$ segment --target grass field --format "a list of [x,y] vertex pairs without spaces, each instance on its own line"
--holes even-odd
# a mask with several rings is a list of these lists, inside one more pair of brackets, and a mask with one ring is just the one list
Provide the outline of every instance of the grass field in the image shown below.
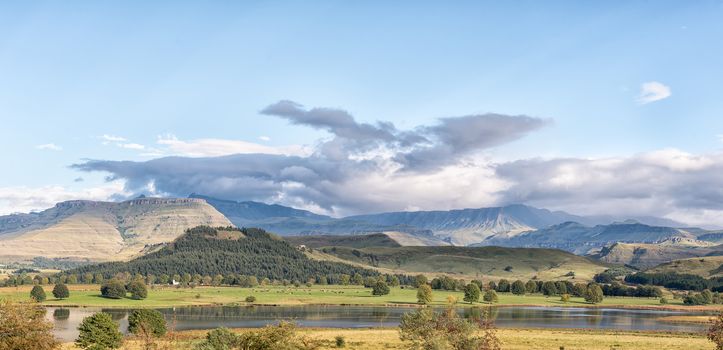
[[[121,299],[108,299],[100,296],[98,285],[70,285],[70,298],[62,300],[54,299],[51,292],[52,286],[44,286],[48,298],[43,304],[51,306],[126,307],[165,307],[191,305],[206,305],[245,304],[245,298],[252,295],[256,297],[256,305],[371,305],[386,306],[416,304],[416,289],[391,288],[390,294],[383,296],[372,296],[370,289],[354,286],[334,286],[290,287],[274,286],[251,288],[227,287],[205,287],[189,288],[157,287],[149,290],[148,298],[143,300]],[[540,294],[520,296],[507,293],[498,293],[500,302],[495,305],[575,306],[580,307],[593,306],[574,296],[568,303],[561,302],[558,297],[546,297]],[[669,304],[662,306],[656,298],[638,298],[606,297],[597,307],[666,308],[679,308],[690,310],[701,308],[684,306],[681,300],[669,299]],[[0,288],[0,297],[15,300],[24,300],[29,298],[30,286]],[[447,305],[447,296],[453,295],[460,301],[459,306],[470,305],[462,302],[463,292],[435,291],[433,305]],[[715,309],[721,306],[711,305],[702,308]]]
[[[506,350],[555,350],[564,348],[566,350],[617,350],[638,349],[677,350],[681,349],[692,350],[711,350],[715,348],[712,343],[708,342],[703,335],[694,334],[633,332],[625,331],[554,330],[540,329],[526,330],[514,329],[500,329],[497,334],[502,342],[502,348]],[[323,343],[321,349],[335,349],[334,340],[335,336],[342,336],[346,339],[347,349],[362,350],[391,349],[405,349],[406,345],[399,340],[399,332],[395,329],[300,329],[300,333],[312,338],[318,339]],[[172,344],[166,344],[168,349],[191,349],[196,342],[206,334],[202,331],[189,331],[176,334],[179,341]],[[127,341],[123,348],[127,350],[141,350],[140,343],[132,341]],[[77,349],[72,343],[64,344],[64,349],[73,350]]]

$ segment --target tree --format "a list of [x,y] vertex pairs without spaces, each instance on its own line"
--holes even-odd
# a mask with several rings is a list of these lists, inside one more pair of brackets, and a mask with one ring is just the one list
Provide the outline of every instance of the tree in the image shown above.
[[128,318],[128,331],[138,336],[146,334],[158,337],[162,336],[167,332],[166,322],[163,316],[159,311],[150,309],[139,309],[132,312]]
[[61,283],[57,283],[54,287],[52,291],[53,296],[57,299],[64,299],[69,297],[69,291],[66,285]]
[[587,287],[585,284],[581,283],[576,283],[573,288],[572,293],[574,296],[579,297],[584,297]]
[[723,312],[720,312],[715,318],[711,320],[711,324],[708,330],[707,336],[708,340],[709,340],[715,344],[717,350],[723,350]]
[[115,349],[120,348],[122,344],[122,336],[118,324],[113,321],[111,315],[107,313],[100,312],[83,319],[78,329],[80,333],[75,343],[79,348],[96,350]]
[[538,286],[536,282],[532,280],[529,280],[525,285],[526,292],[529,294],[536,293],[538,290]]
[[600,286],[596,284],[591,284],[587,289],[584,297],[586,301],[593,304],[600,303],[603,299],[603,294],[602,290]]
[[143,282],[139,280],[135,280],[128,285],[128,287],[127,291],[131,293],[131,298],[137,300],[145,299],[147,296],[147,290],[146,286]]
[[418,289],[417,294],[417,299],[420,304],[428,304],[432,302],[433,298],[432,290],[430,286],[426,284],[422,284]]
[[32,289],[30,293],[30,297],[34,300],[38,302],[42,302],[46,300],[46,295],[44,289],[39,285],[35,285]]
[[483,300],[488,303],[494,303],[498,302],[498,298],[497,293],[492,289],[490,289],[486,291],[483,297]]
[[372,290],[372,295],[379,296],[386,295],[390,293],[390,289],[386,283],[386,282],[382,281],[378,281],[373,285]]
[[413,287],[419,288],[421,285],[429,283],[428,282],[428,280],[426,276],[421,274],[417,275],[416,275],[413,280]]
[[555,295],[558,293],[556,283],[551,281],[547,281],[543,283],[542,287],[542,291],[544,295],[549,296]]
[[564,293],[566,294],[561,294],[561,296],[560,301],[564,303],[565,303],[569,302],[570,298],[570,294]]
[[120,299],[126,296],[126,290],[124,285],[118,280],[115,278],[105,282],[101,287],[101,295],[104,297],[114,299]]
[[510,290],[510,285],[509,281],[505,279],[501,279],[498,283],[497,285],[497,289],[495,289],[499,292],[509,292]]
[[347,274],[344,274],[340,275],[340,284],[346,286],[350,284],[351,278],[352,277]]
[[480,290],[478,286],[474,283],[470,283],[465,287],[464,292],[464,296],[463,300],[470,303],[471,304],[475,302],[478,302],[480,297]]
[[400,284],[399,278],[398,277],[393,275],[393,276],[390,277],[389,283],[391,287],[398,287]]
[[516,295],[524,295],[526,292],[526,287],[524,283],[520,280],[517,280],[511,284],[511,292]]
[[53,324],[45,319],[45,309],[37,304],[31,303],[18,303],[5,300],[0,300],[0,349],[9,350],[25,350],[29,349],[38,350],[50,350],[60,348],[60,343],[54,338],[53,331]]
[[363,285],[364,281],[363,277],[359,273],[355,273],[352,279],[352,283],[355,285]]

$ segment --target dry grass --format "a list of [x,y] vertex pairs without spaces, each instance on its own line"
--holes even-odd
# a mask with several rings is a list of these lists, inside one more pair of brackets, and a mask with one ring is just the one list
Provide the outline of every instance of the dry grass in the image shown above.
[[[646,332],[624,332],[581,330],[516,329],[502,329],[497,332],[505,350],[547,350],[552,349],[579,350],[644,349],[667,350],[679,349],[696,350],[711,350],[715,348],[703,335],[691,334]],[[334,337],[339,336],[346,337],[347,349],[366,350],[389,349],[406,349],[405,344],[400,341],[398,331],[392,328],[383,329],[300,329],[301,334],[321,340],[322,345],[321,349],[334,349]],[[205,335],[205,331],[188,331],[177,333],[178,342],[162,344],[171,349],[190,349],[196,341]],[[140,343],[129,340],[123,348],[127,350],[140,350]],[[77,349],[71,344],[64,344],[64,350]]]

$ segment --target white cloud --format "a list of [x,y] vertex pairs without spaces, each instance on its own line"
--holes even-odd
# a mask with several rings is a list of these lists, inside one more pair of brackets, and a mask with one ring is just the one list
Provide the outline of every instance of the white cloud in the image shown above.
[[262,154],[285,155],[309,155],[312,151],[304,146],[296,145],[277,147],[268,146],[239,140],[213,139],[214,138],[193,140],[187,141],[179,140],[175,135],[167,134],[158,137],[157,143],[165,148],[163,151],[167,155],[173,155],[193,157],[211,157],[235,154]]
[[145,146],[140,144],[134,143],[125,143],[123,144],[119,144],[120,147],[128,149],[141,150],[145,149]]
[[43,144],[35,146],[36,149],[42,150],[61,151],[62,149],[63,148],[53,143],[49,143],[47,144]]
[[268,136],[259,136],[259,139],[263,141],[266,141],[267,142],[271,140],[272,139]]
[[9,187],[0,187],[0,215],[22,212],[25,213],[33,211],[43,210],[54,206],[56,203],[69,200],[78,200],[80,199],[105,201],[110,200],[115,196],[125,194],[122,181],[115,181],[99,187],[94,187],[78,190],[73,190],[60,186],[26,187],[27,186]]
[[641,85],[641,89],[639,95],[636,100],[640,104],[646,104],[657,101],[662,100],[671,96],[672,94],[670,87],[656,81],[652,81],[650,82],[646,82]]
[[127,139],[123,137],[113,135],[105,134],[100,137],[100,138],[107,142],[122,142],[127,141]]

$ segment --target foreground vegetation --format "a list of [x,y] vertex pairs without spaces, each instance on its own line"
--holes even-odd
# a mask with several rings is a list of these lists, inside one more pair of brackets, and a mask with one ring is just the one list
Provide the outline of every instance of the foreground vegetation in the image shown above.
[[[99,307],[144,308],[198,305],[293,305],[369,305],[373,306],[418,305],[418,289],[409,287],[390,287],[389,294],[373,297],[371,289],[360,286],[318,285],[296,287],[292,285],[286,286],[261,286],[253,288],[229,287],[202,287],[190,288],[162,287],[156,286],[148,290],[147,298],[139,300],[133,299],[129,296],[117,299],[103,298],[101,294],[99,285],[68,285],[70,296],[62,300],[49,295],[42,304],[48,306],[76,306]],[[571,296],[567,302],[563,302],[561,296],[547,296],[540,294],[516,295],[511,293],[499,292],[497,305],[576,306],[593,306],[580,297]],[[661,304],[658,298],[620,297],[605,297],[597,306],[611,307],[656,308],[691,308],[683,304],[683,299],[676,299],[667,294],[668,300],[666,305]],[[470,304],[464,301],[465,291],[453,291],[433,290],[429,305],[436,306],[448,305],[450,296],[459,302],[458,306],[480,305],[480,303]],[[15,287],[0,287],[0,299],[28,300],[32,286],[26,285]],[[245,300],[252,295],[256,300],[250,303]],[[712,309],[716,306],[705,306]]]
[[[497,335],[504,350],[547,350],[551,349],[580,350],[641,349],[671,350],[676,349],[699,350],[712,350],[716,348],[704,335],[672,333],[617,331],[526,329],[497,329]],[[336,337],[343,337],[346,349],[361,350],[394,349],[408,349],[408,345],[400,341],[398,328],[386,328],[382,329],[298,329],[300,335],[319,340],[320,345],[319,350],[327,350],[336,349]],[[175,341],[163,340],[159,344],[161,349],[172,349],[191,350],[206,337],[206,331],[183,331],[168,336],[162,339],[176,339]],[[125,350],[143,350],[143,340],[130,339],[123,344]],[[75,350],[79,349],[72,343],[65,343],[63,350]],[[234,330],[235,334],[249,330]]]

